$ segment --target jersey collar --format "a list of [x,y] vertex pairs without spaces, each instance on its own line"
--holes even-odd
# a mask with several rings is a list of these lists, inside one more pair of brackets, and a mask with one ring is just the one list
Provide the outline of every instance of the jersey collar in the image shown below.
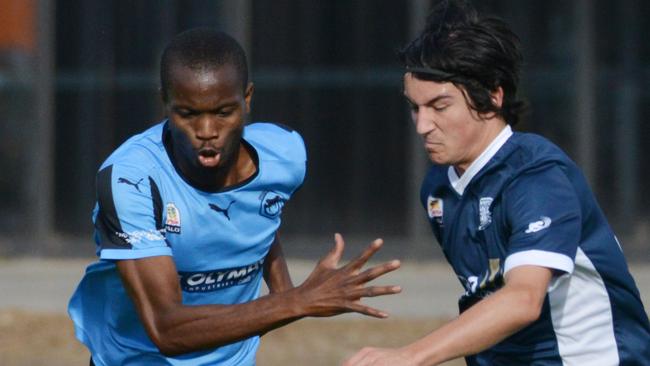
[[503,129],[497,136],[479,156],[476,160],[472,162],[468,168],[459,178],[453,166],[449,166],[448,171],[448,178],[455,191],[460,195],[462,195],[472,179],[490,160],[513,134],[510,125],[506,125]]

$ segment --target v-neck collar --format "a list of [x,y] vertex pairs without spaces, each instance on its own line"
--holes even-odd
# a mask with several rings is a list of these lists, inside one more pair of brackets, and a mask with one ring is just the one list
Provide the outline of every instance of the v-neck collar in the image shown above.
[[455,168],[453,166],[449,166],[448,171],[448,178],[451,185],[456,192],[460,195],[462,195],[469,184],[474,177],[494,156],[499,150],[513,134],[510,125],[506,125],[500,133],[496,137],[479,156],[476,160],[473,161],[465,172],[459,177],[456,172]]

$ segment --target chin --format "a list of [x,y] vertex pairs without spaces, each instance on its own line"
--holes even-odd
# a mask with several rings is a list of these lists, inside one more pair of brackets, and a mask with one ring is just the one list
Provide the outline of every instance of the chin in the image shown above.
[[433,164],[440,165],[452,165],[452,162],[449,161],[445,159],[443,159],[439,157],[435,157],[431,155],[429,155],[429,159]]

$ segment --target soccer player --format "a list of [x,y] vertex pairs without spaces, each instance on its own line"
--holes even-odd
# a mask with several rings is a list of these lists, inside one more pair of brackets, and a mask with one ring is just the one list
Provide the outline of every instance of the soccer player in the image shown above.
[[345,365],[435,365],[464,355],[468,365],[650,365],[650,326],[637,289],[617,240],[578,167],[556,146],[538,135],[513,132],[511,128],[518,121],[523,105],[517,98],[518,74],[522,60],[518,38],[503,21],[477,14],[469,5],[456,1],[443,1],[434,8],[422,33],[399,53],[405,67],[404,94],[411,107],[412,120],[433,165],[424,180],[420,196],[435,236],[465,291],[459,302],[460,316],[412,343],[396,349],[364,348],[347,360]]
[[[345,246],[342,237],[336,233],[334,247],[300,286],[293,286],[277,235],[283,206],[304,180],[306,160],[305,147],[299,134],[284,126],[267,123],[243,125],[250,108],[253,86],[248,80],[247,62],[241,46],[228,35],[211,29],[197,28],[178,34],[166,48],[161,59],[161,92],[168,119],[127,140],[102,164],[97,175],[97,201],[93,214],[98,261],[90,265],[68,306],[78,339],[90,349],[92,365],[254,365],[260,334],[307,316],[329,316],[351,311],[383,319],[388,314],[359,302],[362,297],[394,294],[401,290],[396,286],[366,286],[367,282],[400,267],[396,259],[362,271],[365,262],[381,247],[381,240],[376,240],[358,257],[340,268],[338,264]],[[262,277],[271,292],[259,298]]]

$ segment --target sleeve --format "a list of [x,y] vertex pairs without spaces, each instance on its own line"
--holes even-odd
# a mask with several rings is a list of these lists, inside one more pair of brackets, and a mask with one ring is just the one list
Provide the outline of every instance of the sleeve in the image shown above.
[[295,188],[291,191],[291,195],[295,194],[302,186],[306,177],[307,165],[307,155],[306,146],[302,136],[295,130],[291,132],[292,138],[296,139],[295,147],[297,164],[297,168],[295,174],[296,179],[296,183]]
[[97,241],[100,258],[109,260],[132,259],[163,255],[172,255],[171,249],[166,241],[164,227],[162,223],[162,207],[160,193],[154,179],[144,173],[141,167],[118,165],[109,165],[98,172],[97,179],[97,210],[95,216],[95,240]]
[[569,273],[573,271],[575,257],[581,233],[581,213],[578,197],[571,183],[559,166],[554,165],[519,176],[512,182],[505,193],[506,217],[512,233],[509,238],[504,269],[504,274],[513,268],[524,265],[535,265],[549,268]]

